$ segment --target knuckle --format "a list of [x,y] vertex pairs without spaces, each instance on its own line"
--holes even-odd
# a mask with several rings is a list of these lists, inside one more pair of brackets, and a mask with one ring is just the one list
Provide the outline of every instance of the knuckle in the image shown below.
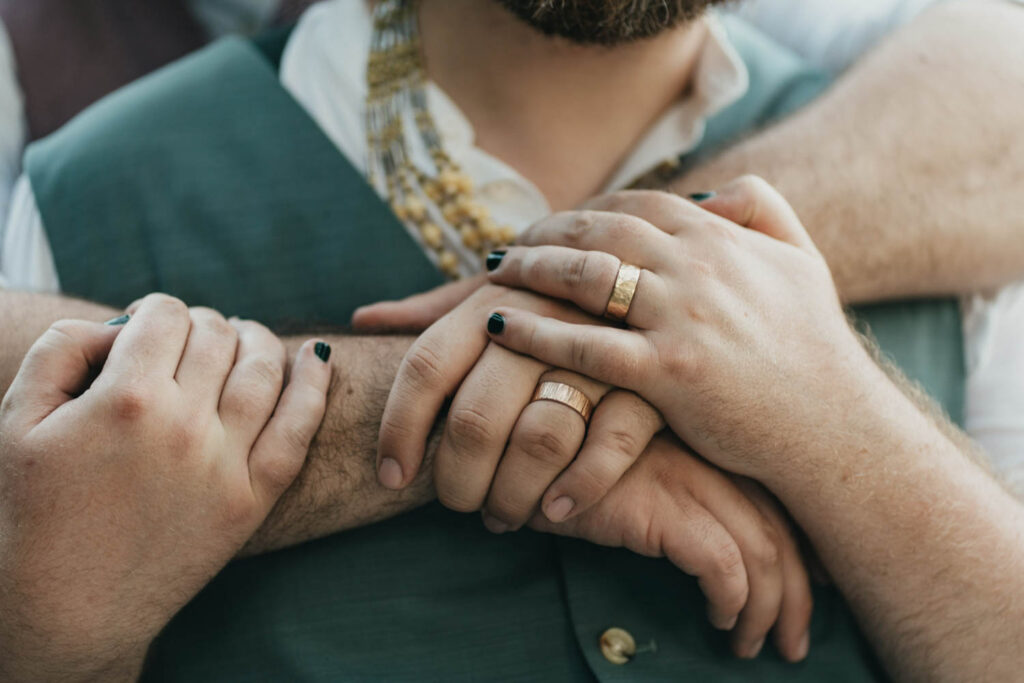
[[263,353],[252,355],[243,360],[245,371],[251,375],[255,381],[255,389],[264,390],[268,393],[276,393],[283,381],[285,368],[282,360]]
[[411,382],[418,387],[439,387],[444,383],[443,360],[430,342],[423,341],[415,346],[406,357],[403,364]]
[[489,444],[496,440],[497,431],[498,427],[492,419],[484,412],[475,406],[460,405],[451,410],[448,417],[448,427],[449,435],[458,448],[471,451],[476,447]]
[[569,244],[577,244],[581,242],[594,227],[596,214],[589,211],[576,211],[571,214],[566,227],[565,235],[566,239]]
[[623,428],[615,428],[604,433],[602,437],[602,444],[610,457],[614,459],[621,459],[630,461],[634,460],[646,444],[641,444],[637,435]]
[[436,486],[438,498],[439,502],[445,507],[456,512],[465,513],[475,512],[480,509],[482,502],[479,496],[475,496],[469,491],[463,488],[439,481]]
[[293,455],[304,455],[309,449],[314,433],[307,423],[291,419],[285,420],[278,426],[278,434],[286,452]]
[[135,422],[140,420],[149,414],[155,404],[155,397],[152,390],[140,383],[123,382],[112,389],[109,399],[110,407],[114,417],[122,421]]
[[762,536],[749,548],[744,551],[749,557],[748,563],[763,571],[778,568],[781,564],[781,554],[777,535],[773,530],[765,529]]
[[520,446],[525,454],[539,464],[547,468],[564,466],[575,454],[575,450],[568,441],[564,429],[560,430],[540,422],[531,422],[521,429],[518,436]]
[[164,293],[153,293],[144,298],[144,303],[151,307],[160,309],[162,315],[187,316],[189,312],[187,306],[182,300]]

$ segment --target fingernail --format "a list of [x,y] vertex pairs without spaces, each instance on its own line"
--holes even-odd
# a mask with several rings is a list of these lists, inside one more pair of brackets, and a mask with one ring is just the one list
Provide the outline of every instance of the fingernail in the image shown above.
[[325,363],[329,362],[332,350],[330,345],[324,342],[317,342],[314,347],[314,352],[316,356]]
[[488,271],[493,271],[498,268],[507,252],[507,250],[496,250],[491,252],[490,252],[486,259],[486,267]]
[[387,488],[394,490],[401,488],[403,479],[403,475],[401,467],[396,460],[389,458],[384,458],[381,463],[379,468],[378,475],[380,483]]
[[501,314],[495,313],[489,317],[487,328],[490,333],[496,335],[503,333],[505,326],[505,319]]
[[561,496],[548,505],[545,513],[549,520],[554,523],[558,523],[564,521],[571,513],[575,505],[575,501],[570,496]]
[[716,192],[700,192],[698,193],[690,194],[689,197],[690,200],[696,203],[702,202],[712,198],[716,196]]
[[509,529],[508,524],[494,517],[484,513],[482,516],[485,527],[491,532],[495,534],[505,534]]
[[762,650],[765,641],[763,638],[755,643],[747,650],[746,657],[752,659],[756,658]]
[[131,316],[127,314],[106,321],[108,322],[103,323],[108,326],[121,326],[126,324],[130,320]]
[[733,615],[726,617],[724,617],[712,611],[709,614],[709,619],[711,622],[713,627],[719,630],[726,631],[732,630],[736,624],[738,619],[738,615]]
[[809,631],[804,634],[795,654],[796,654],[796,661],[801,661],[806,658],[809,652],[810,639]]

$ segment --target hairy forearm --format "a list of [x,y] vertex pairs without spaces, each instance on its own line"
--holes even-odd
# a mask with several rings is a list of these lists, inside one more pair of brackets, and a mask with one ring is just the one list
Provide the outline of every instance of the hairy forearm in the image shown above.
[[682,193],[711,189],[747,172],[762,175],[791,201],[831,266],[841,295],[850,303],[914,296],[962,293],[1002,284],[1024,276],[1024,195],[1019,189],[1024,179],[1024,138],[1020,134],[1020,113],[1024,105],[1024,9],[1001,0],[962,0],[944,3],[928,11],[849,71],[825,96],[796,115],[733,148],[680,179],[672,188]]
[[858,399],[859,410],[848,411],[835,429],[823,428],[801,455],[765,479],[810,537],[837,584],[854,609],[887,666],[898,681],[1013,681],[1024,663],[1020,646],[1024,641],[1024,514],[1020,505],[966,454],[890,383],[878,377],[875,390],[866,391]]
[[[253,554],[290,545],[388,518],[434,499],[430,463],[426,463],[419,478],[403,492],[393,492],[377,484],[375,465],[379,421],[397,369],[412,340],[406,337],[369,337],[329,335],[334,373],[326,416],[301,473],[243,552]],[[53,322],[67,317],[102,321],[120,315],[120,310],[71,298],[0,290],[0,395],[6,392],[30,347]],[[308,337],[286,339],[291,356]]]
[[[245,547],[244,554],[257,554],[389,518],[434,499],[431,459],[432,448],[428,448],[427,458],[416,480],[402,491],[391,491],[378,483],[375,466],[380,419],[399,364],[412,342],[410,337],[326,336],[334,349],[332,356],[334,376],[328,398],[327,414],[298,478],[280,500],[262,527]],[[293,350],[304,338],[286,341]]]

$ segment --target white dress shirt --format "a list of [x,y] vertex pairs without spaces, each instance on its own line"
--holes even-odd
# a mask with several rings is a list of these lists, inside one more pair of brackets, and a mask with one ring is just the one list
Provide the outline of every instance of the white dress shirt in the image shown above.
[[[363,115],[366,92],[365,72],[372,26],[370,15],[363,0],[332,0],[313,7],[303,16],[284,53],[280,74],[282,83],[359,171],[365,169],[367,153]],[[1024,476],[1024,351],[1017,342],[1024,337],[1024,283],[1007,288],[994,295],[969,297],[964,300],[964,336],[967,355],[966,428],[992,458],[996,468],[1009,476]],[[692,88],[653,126],[614,175],[606,190],[618,189],[665,158],[691,151],[702,138],[705,119],[738,99],[747,88],[747,71],[718,24],[712,17]],[[487,206],[497,221],[521,230],[551,212],[546,200],[534,184],[501,161],[475,146],[473,126],[449,97],[434,84],[428,84],[428,103],[449,154],[461,165],[477,187],[477,200]],[[12,288],[58,293],[59,279],[29,180],[22,177],[14,192],[7,229],[0,237],[0,273]],[[0,69],[0,89],[4,79]]]

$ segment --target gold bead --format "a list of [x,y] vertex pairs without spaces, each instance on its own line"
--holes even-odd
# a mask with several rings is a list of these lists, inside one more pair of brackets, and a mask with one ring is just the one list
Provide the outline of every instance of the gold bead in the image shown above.
[[443,273],[449,276],[454,276],[458,271],[458,258],[453,252],[446,250],[439,253],[439,267]]
[[479,223],[479,231],[482,237],[488,242],[495,243],[499,241],[501,235],[500,230],[490,219]]
[[599,643],[603,655],[611,664],[622,665],[630,661],[636,654],[636,644],[632,634],[620,628],[610,628],[601,635]]
[[392,202],[391,207],[393,212],[398,219],[402,221],[406,221],[408,219],[408,215],[404,206],[397,202]]
[[446,203],[442,210],[442,214],[448,223],[454,225],[459,223],[465,215],[461,207],[456,203]]
[[436,249],[442,245],[443,239],[441,228],[432,222],[426,222],[420,228],[420,233],[425,243],[431,248]]
[[481,240],[481,236],[478,230],[471,226],[464,224],[460,229],[460,233],[464,246],[470,249],[475,249],[480,246]]
[[426,206],[422,201],[415,197],[411,197],[406,200],[404,207],[406,214],[409,219],[416,221],[422,220],[426,214]]
[[490,219],[490,212],[487,206],[474,202],[468,205],[466,212],[468,216],[478,223],[485,221]]
[[499,240],[505,245],[514,243],[517,237],[517,233],[515,229],[510,226],[502,226],[499,230]]
[[423,186],[424,192],[428,199],[435,203],[439,202],[444,197],[444,190],[438,182],[434,181],[430,181]]

